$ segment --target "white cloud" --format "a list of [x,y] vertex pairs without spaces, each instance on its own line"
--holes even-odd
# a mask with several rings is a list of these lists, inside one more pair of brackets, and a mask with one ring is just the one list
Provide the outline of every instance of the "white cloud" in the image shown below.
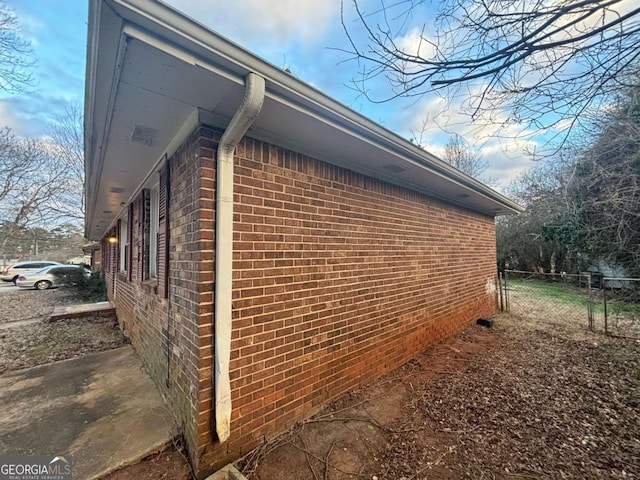
[[16,109],[8,99],[4,98],[0,98],[0,117],[1,121],[0,128],[7,127],[11,129],[13,134],[23,137],[32,136],[34,133],[34,129],[26,116],[21,114],[19,109]]
[[435,51],[435,47],[432,40],[421,30],[414,26],[406,35],[396,38],[394,42],[398,49],[409,55],[414,55],[426,59],[430,59],[434,57]]
[[14,129],[19,123],[17,117],[14,112],[10,105],[5,102],[4,99],[0,98],[0,118],[2,118],[2,125],[0,125],[0,128],[7,127]]
[[40,32],[46,28],[46,25],[38,18],[26,12],[17,12],[19,26],[21,35],[25,40],[29,42],[32,47],[36,47],[40,45],[39,36]]
[[335,0],[331,1],[283,0],[272,2],[261,0],[238,0],[213,6],[211,0],[168,0],[169,4],[210,28],[240,43],[246,44],[258,41],[264,44],[276,44],[284,42],[312,42],[321,37],[329,27],[335,26],[339,22],[340,2]]
[[540,146],[535,137],[536,132],[525,130],[519,125],[506,123],[506,116],[495,112],[490,115],[481,116],[473,123],[465,110],[465,104],[469,101],[468,97],[452,98],[445,98],[434,95],[424,96],[422,101],[405,112],[404,118],[400,120],[404,131],[414,132],[406,136],[422,136],[420,143],[424,145],[425,149],[438,156],[442,156],[446,144],[451,134],[461,135],[472,147],[480,152],[489,165],[484,176],[498,179],[497,190],[503,190],[513,180],[533,165],[531,154]]

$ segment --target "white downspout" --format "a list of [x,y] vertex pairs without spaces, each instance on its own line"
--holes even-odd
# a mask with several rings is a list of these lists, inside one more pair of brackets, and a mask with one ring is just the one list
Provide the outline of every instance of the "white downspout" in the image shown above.
[[265,79],[253,73],[249,73],[245,80],[245,95],[239,107],[221,138],[217,151],[216,215],[215,250],[214,343],[214,403],[216,431],[220,443],[226,441],[230,434],[231,402],[229,367],[232,326],[232,285],[233,227],[234,163],[234,152],[236,146],[260,112],[264,99]]

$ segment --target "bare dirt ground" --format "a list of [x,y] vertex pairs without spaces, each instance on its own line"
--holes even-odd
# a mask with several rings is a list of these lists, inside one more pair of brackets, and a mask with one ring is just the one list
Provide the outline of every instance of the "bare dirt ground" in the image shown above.
[[539,321],[499,315],[492,331],[475,326],[384,377],[373,385],[344,397],[319,414],[245,457],[238,465],[249,479],[405,479],[582,479],[640,479],[640,344],[632,340],[609,338],[586,331],[583,325],[561,318]]
[[184,458],[177,450],[172,448],[172,449],[148,457],[138,464],[125,467],[101,478],[101,480],[192,480],[192,476],[191,471]]
[[[507,315],[497,315],[492,331],[475,325],[366,387],[340,398],[317,415],[268,442],[236,463],[239,468],[250,480],[335,480],[358,479],[380,480],[465,479],[640,479],[640,343],[633,340],[612,338],[586,331],[582,315],[573,319],[548,313],[543,319],[535,315],[528,319]],[[189,478],[188,469],[179,453],[172,450],[106,477],[111,480]]]

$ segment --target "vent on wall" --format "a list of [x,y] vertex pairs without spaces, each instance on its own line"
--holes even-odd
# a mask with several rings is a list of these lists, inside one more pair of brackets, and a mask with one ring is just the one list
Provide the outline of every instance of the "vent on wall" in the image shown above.
[[131,141],[139,143],[149,147],[153,146],[157,138],[158,130],[148,127],[136,125],[133,130],[131,137]]
[[383,167],[383,168],[393,173],[400,173],[405,171],[406,169],[398,165],[393,164],[389,164],[384,166]]

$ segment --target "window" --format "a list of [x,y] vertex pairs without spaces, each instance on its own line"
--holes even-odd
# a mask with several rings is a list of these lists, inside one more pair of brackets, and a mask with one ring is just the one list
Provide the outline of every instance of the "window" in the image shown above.
[[129,246],[128,223],[128,216],[125,216],[120,222],[120,236],[119,240],[120,252],[120,258],[119,271],[127,271],[129,263]]
[[[169,227],[168,223],[169,209],[169,177],[170,171],[169,162],[165,161],[157,173],[157,175],[151,176],[137,199],[130,207],[128,217],[128,227],[127,234],[121,238],[127,237],[132,250],[128,255],[128,261],[132,271],[140,273],[135,275],[139,282],[152,279],[156,280],[155,291],[161,298],[167,298],[169,279],[168,271],[169,259]],[[129,278],[132,278],[131,272],[128,272]]]

